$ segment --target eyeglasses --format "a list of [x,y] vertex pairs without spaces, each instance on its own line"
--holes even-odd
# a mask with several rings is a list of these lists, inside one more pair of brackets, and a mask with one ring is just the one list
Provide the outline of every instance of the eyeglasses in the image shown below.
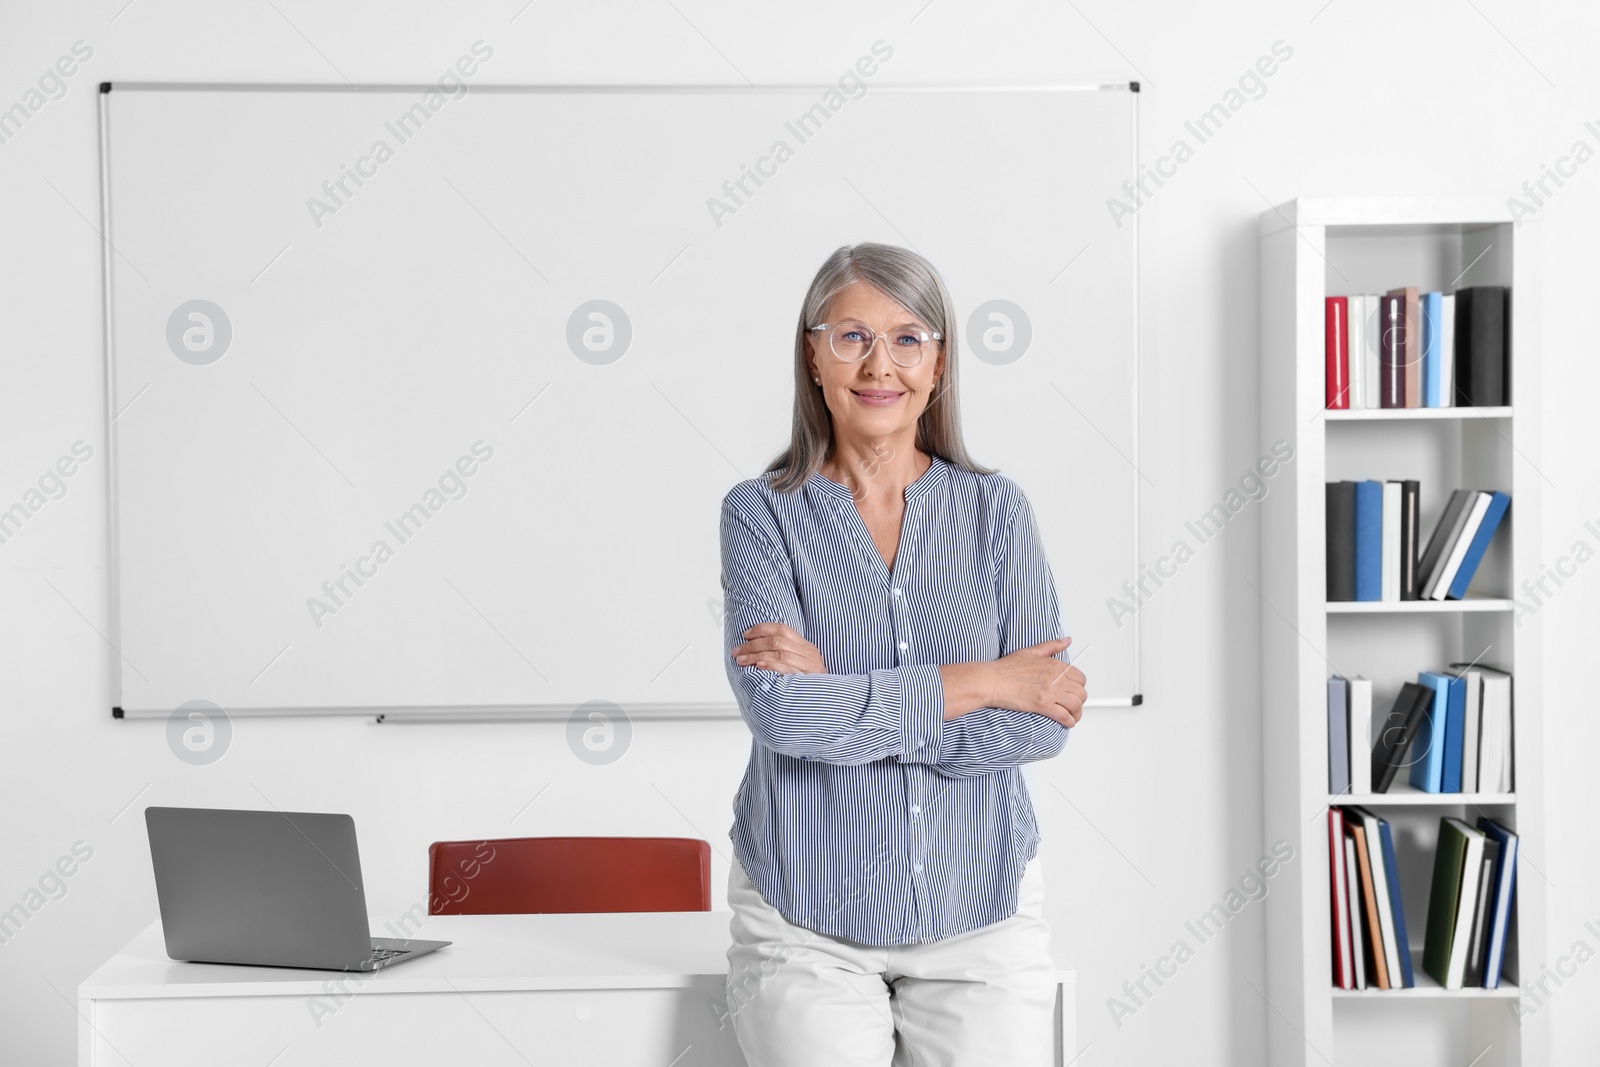
[[[917,324],[905,324],[883,332],[885,349],[896,364],[909,368],[919,365],[927,354],[943,338],[939,332],[927,330]],[[861,361],[869,354],[880,335],[861,322],[844,321],[832,324],[822,323],[809,328],[808,332],[824,331],[834,354],[839,360],[852,363]]]

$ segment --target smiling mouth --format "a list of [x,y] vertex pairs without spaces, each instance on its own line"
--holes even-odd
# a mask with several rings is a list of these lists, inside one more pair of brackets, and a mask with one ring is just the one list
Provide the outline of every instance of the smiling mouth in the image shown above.
[[851,390],[854,394],[863,398],[863,399],[885,401],[896,399],[904,394],[903,391],[899,392],[877,391],[865,391]]

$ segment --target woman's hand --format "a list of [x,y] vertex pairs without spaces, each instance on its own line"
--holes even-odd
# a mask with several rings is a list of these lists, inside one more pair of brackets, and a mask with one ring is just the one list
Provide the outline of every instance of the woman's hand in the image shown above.
[[768,622],[756,624],[743,631],[742,636],[747,639],[731,649],[736,663],[742,666],[754,666],[784,674],[801,673],[828,673],[819,649],[786,624]]
[[1086,698],[1085,675],[1076,667],[1052,658],[1071,644],[1071,637],[1041,643],[1018,650],[993,662],[1002,694],[995,706],[1044,715],[1070,729],[1080,720]]

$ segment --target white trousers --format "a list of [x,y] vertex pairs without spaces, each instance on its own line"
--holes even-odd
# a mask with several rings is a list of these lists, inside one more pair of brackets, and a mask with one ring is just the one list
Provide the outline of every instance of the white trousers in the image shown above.
[[749,1067],[1047,1067],[1054,1055],[1055,966],[1048,953],[1049,928],[1042,918],[1043,876],[1038,855],[1025,866],[1016,914],[988,927],[927,944],[883,947],[865,946],[792,925],[763,899],[735,858],[729,880],[732,944],[729,950],[728,1009]]

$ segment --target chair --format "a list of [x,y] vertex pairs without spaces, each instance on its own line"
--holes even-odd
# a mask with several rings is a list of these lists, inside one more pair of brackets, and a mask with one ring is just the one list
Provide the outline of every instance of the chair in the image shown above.
[[546,837],[432,843],[429,850],[429,914],[495,914],[676,911],[710,911],[710,844],[700,839],[660,838]]

